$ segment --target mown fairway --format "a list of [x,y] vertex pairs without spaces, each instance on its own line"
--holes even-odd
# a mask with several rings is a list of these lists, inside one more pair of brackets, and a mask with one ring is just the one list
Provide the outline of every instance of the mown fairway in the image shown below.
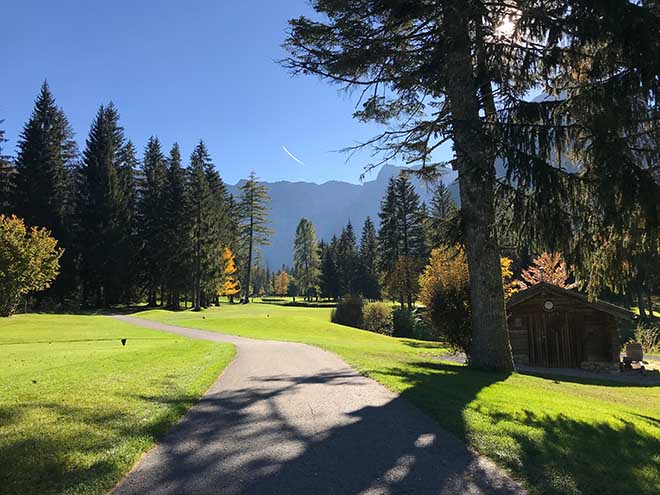
[[[182,416],[210,385],[234,356],[232,346],[193,340],[134,327],[100,316],[18,315],[0,322],[0,492],[4,494],[104,494],[126,473],[140,455],[154,445],[156,439]],[[121,345],[120,338],[128,338],[125,348]]]
[[534,494],[599,494],[608,493],[657,495],[660,484],[660,387],[634,387],[611,383],[591,384],[575,379],[549,379],[515,374],[508,376],[476,372],[442,360],[445,349],[438,344],[386,337],[329,323],[330,309],[291,308],[264,304],[251,304],[247,306],[229,305],[199,313],[184,312],[146,311],[137,316],[173,324],[256,338],[306,342],[337,353],[356,368],[406,397],[435,417],[440,424],[460,436],[480,452],[492,458],[525,482]]

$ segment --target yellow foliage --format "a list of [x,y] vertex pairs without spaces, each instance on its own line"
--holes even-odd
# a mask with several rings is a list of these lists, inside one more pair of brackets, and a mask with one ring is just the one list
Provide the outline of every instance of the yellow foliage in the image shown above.
[[221,295],[226,296],[230,296],[237,295],[240,291],[240,282],[234,276],[237,270],[234,256],[230,248],[225,247],[223,254],[223,259],[225,267],[224,272],[227,277],[222,289]]
[[64,250],[57,247],[57,240],[53,238],[47,229],[34,227],[28,230],[22,220],[13,215],[9,217],[0,214],[0,316],[8,316],[13,313],[19,302],[21,297],[31,292],[48,289],[59,273],[59,260]]

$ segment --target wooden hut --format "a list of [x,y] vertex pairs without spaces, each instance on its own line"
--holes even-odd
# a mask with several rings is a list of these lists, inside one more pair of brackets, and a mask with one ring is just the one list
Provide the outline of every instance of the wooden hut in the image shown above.
[[590,302],[586,296],[577,292],[546,283],[539,283],[526,290],[514,294],[510,299],[507,306],[509,317],[508,323],[513,355],[515,364],[548,367],[583,368],[593,370],[618,369],[620,347],[617,330],[619,319],[631,319],[633,314],[626,309],[601,301]]

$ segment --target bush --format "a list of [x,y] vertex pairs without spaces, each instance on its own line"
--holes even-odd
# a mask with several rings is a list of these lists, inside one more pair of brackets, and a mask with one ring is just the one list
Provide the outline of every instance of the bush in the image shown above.
[[410,338],[414,336],[415,320],[414,313],[406,308],[396,308],[393,313],[393,322],[394,330],[393,335],[397,337],[403,337]]
[[434,328],[454,351],[461,351],[465,353],[469,360],[472,336],[470,297],[468,267],[463,251],[457,248],[438,248],[433,250],[429,264],[420,278],[421,294],[421,301],[427,307],[429,316]]
[[367,330],[382,334],[392,336],[394,328],[393,321],[393,315],[391,305],[380,302],[373,302],[367,304],[364,306],[362,315],[363,319],[363,328]]
[[344,296],[339,301],[336,307],[331,314],[331,322],[339,324],[349,326],[361,329],[362,325],[363,301],[360,297],[354,296]]
[[53,238],[48,230],[34,227],[28,229],[22,220],[14,216],[8,217],[0,214],[0,316],[4,317],[9,316],[15,311],[21,299],[30,293],[48,289],[59,273],[59,260],[64,250],[57,247],[57,241]]
[[660,354],[660,326],[648,323],[641,323],[636,329],[634,333],[634,341],[642,345],[643,350],[645,354]]

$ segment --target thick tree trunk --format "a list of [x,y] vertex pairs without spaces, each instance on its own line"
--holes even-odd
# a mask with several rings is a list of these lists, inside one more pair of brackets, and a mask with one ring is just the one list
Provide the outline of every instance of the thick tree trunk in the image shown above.
[[501,273],[500,253],[495,231],[494,194],[495,174],[494,161],[488,147],[480,115],[480,107],[477,93],[479,89],[474,75],[468,15],[463,1],[455,0],[445,18],[453,20],[445,23],[450,44],[447,48],[448,58],[448,72],[447,97],[452,112],[454,128],[454,148],[459,179],[462,218],[464,225],[464,238],[470,278],[473,336],[470,360],[470,365],[478,368],[507,371],[514,370],[508,332]]

